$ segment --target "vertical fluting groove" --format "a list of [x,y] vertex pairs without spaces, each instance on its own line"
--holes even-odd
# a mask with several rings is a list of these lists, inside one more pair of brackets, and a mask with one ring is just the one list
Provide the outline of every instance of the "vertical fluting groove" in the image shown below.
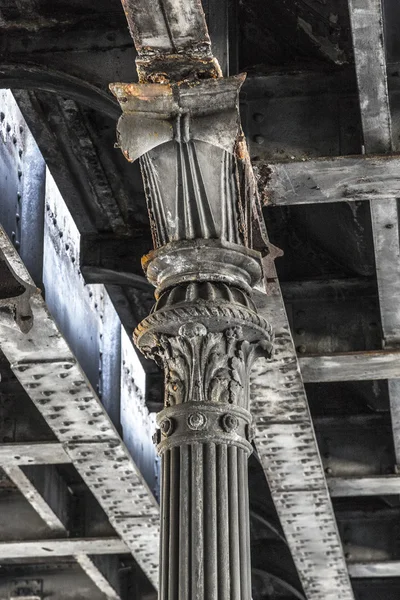
[[195,201],[195,195],[193,177],[190,165],[189,147],[187,143],[180,144],[182,151],[182,159],[185,187],[185,195],[186,199],[185,204],[185,213],[187,217],[186,226],[186,239],[193,239],[197,237],[197,227],[199,223],[198,207]]
[[191,600],[204,600],[204,517],[203,494],[203,444],[194,443],[192,446],[192,459],[191,463],[192,469],[192,492],[191,497],[192,501],[191,506],[192,528],[191,551],[191,581],[192,587]]
[[248,472],[248,459],[247,454],[244,458],[245,462],[245,490],[244,488],[245,496],[245,508],[246,540],[246,547],[248,567],[248,586],[246,599],[247,598],[251,600],[252,596],[251,557],[251,549],[250,526],[250,518],[249,495]]
[[204,513],[204,518],[205,536],[204,540],[205,554],[205,597],[208,600],[218,600],[218,571],[217,524],[217,489],[216,466],[216,445],[211,443],[204,446],[204,500],[205,504]]
[[229,539],[230,561],[231,600],[241,600],[240,579],[240,551],[239,520],[238,478],[238,463],[237,456],[238,448],[235,446],[228,446],[228,472],[229,494]]
[[233,204],[231,181],[231,172],[230,174],[231,166],[230,155],[225,151],[225,174],[226,188],[225,192],[226,196],[226,204],[228,213],[227,217],[228,225],[228,241],[235,243],[236,241],[236,229],[237,225],[233,210],[234,210]]
[[178,600],[179,569],[179,537],[178,533],[180,528],[179,517],[180,483],[180,451],[179,447],[175,447],[170,450],[170,486],[169,509],[169,554],[168,558],[169,564],[168,600]]
[[152,194],[146,194],[148,204],[149,212],[153,215],[152,219],[155,224],[156,231],[158,236],[158,245],[162,246],[166,244],[168,240],[167,237],[167,226],[164,209],[164,206],[158,180],[155,171],[148,154],[145,154],[140,158],[142,171],[153,192]]
[[225,164],[226,159],[224,153],[222,158],[221,177],[221,238],[228,241],[227,228],[227,210],[226,205],[227,201],[226,192]]
[[161,525],[161,544],[160,567],[161,571],[160,576],[160,597],[162,600],[166,600],[168,596],[168,582],[169,570],[168,566],[169,560],[169,515],[170,493],[170,451],[166,451],[163,455],[163,468],[162,491],[162,502]]
[[248,496],[247,457],[245,453],[242,449],[237,449],[238,459],[238,476],[239,498],[239,515],[240,549],[241,590],[241,600],[251,600],[251,595],[249,595],[250,564],[250,557],[248,554],[249,549],[247,544],[248,524],[249,517],[248,508],[248,501],[245,496]]
[[214,216],[210,204],[206,189],[204,184],[204,180],[196,151],[196,147],[192,140],[187,145],[189,159],[193,182],[193,189],[196,202],[198,216],[199,218],[200,229],[197,233],[197,237],[203,237],[206,239],[216,237],[217,233],[214,221]]
[[176,208],[177,230],[177,240],[188,239],[193,239],[193,228],[190,214],[189,199],[188,184],[187,180],[186,163],[184,155],[184,145],[179,143],[177,145],[177,169],[178,167],[177,180]]
[[[237,226],[238,220],[237,207],[238,197],[236,185],[235,181],[233,177],[234,169],[234,160],[232,155],[228,153],[227,158],[228,169],[227,176],[229,191],[228,198],[229,196],[229,203],[232,208],[232,223],[233,229],[231,242],[240,244],[239,231]],[[249,225],[245,226],[245,230],[248,230]]]
[[190,546],[191,530],[190,526],[191,484],[191,471],[190,467],[191,451],[191,447],[187,445],[183,445],[180,449],[180,508],[179,533],[179,600],[190,600]]
[[223,445],[217,446],[217,479],[218,483],[217,494],[217,541],[219,562],[218,577],[218,600],[230,600],[230,572],[229,549],[229,503],[228,480],[228,465],[227,446]]

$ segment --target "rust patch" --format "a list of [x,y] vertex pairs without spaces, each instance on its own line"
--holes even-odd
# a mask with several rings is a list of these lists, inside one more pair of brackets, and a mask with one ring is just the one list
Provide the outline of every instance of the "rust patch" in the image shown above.
[[222,77],[222,73],[218,62],[215,58],[207,56],[202,57],[185,54],[170,54],[147,57],[141,56],[136,60],[138,74],[140,83],[152,83],[166,85],[173,83],[179,85],[186,83],[204,80],[205,79],[216,79]]
[[272,204],[271,195],[269,185],[271,181],[272,173],[272,169],[267,163],[263,163],[253,165],[256,180],[262,206],[268,206]]

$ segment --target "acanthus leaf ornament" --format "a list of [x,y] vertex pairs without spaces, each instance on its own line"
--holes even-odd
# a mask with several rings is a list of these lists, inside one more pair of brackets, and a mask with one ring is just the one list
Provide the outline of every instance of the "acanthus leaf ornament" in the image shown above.
[[178,335],[170,335],[162,333],[153,337],[154,343],[153,347],[144,350],[150,358],[156,355],[159,363],[163,366],[165,374],[165,407],[192,402],[226,403],[247,408],[249,403],[250,385],[250,373],[252,366],[257,358],[270,356],[271,348],[271,338],[266,330],[266,339],[249,342],[243,338],[243,329],[238,326],[219,332],[210,331],[201,323],[190,322],[181,326]]

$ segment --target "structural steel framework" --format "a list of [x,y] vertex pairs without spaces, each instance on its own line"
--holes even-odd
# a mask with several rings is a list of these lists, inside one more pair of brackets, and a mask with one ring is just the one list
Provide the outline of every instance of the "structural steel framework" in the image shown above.
[[[252,76],[246,84],[236,73],[230,3],[122,1],[137,53],[138,83],[113,83],[118,79],[133,81],[133,49],[124,38],[100,41],[110,54],[100,70],[90,49],[71,68],[48,57],[37,40],[35,61],[24,61],[22,47],[1,65],[0,406],[4,441],[0,444],[1,496],[0,565],[4,568],[4,597],[39,597],[74,584],[78,594],[117,600],[134,595],[151,598],[158,587],[161,598],[251,598],[250,533],[246,525],[250,511],[252,542],[257,545],[257,524],[263,523],[270,533],[270,556],[253,556],[253,596],[310,600],[398,597],[400,558],[396,544],[397,497],[399,486],[399,231],[398,225],[397,121],[390,115],[396,105],[395,69],[386,63],[384,16],[380,0],[348,0],[357,88],[346,69],[335,90],[335,75],[313,73]],[[317,210],[348,205],[355,211],[369,205],[376,278],[330,278],[280,284],[273,261],[281,252],[268,239],[275,213],[310,204]],[[307,89],[311,97],[323,93],[334,104],[335,93],[359,103],[363,141],[356,148],[343,132],[352,118],[341,111],[341,155],[263,157],[274,123],[265,124],[265,97],[270,111],[283,112],[288,90]],[[368,300],[367,316],[378,308],[381,333],[370,333],[372,342],[351,345],[353,329],[339,348],[320,351],[311,333],[318,317],[308,322],[310,333],[299,322],[306,319],[303,307],[322,298]],[[379,399],[381,383],[387,382],[390,419],[382,411],[312,416],[316,386],[365,382]],[[117,142],[130,162],[140,159],[155,251],[145,258],[147,276],[156,289],[156,309],[148,316],[152,295],[137,258],[150,250],[145,204],[133,216],[129,196],[140,194],[138,166],[124,164],[101,147],[113,143],[112,129],[121,113],[106,87],[110,82],[122,109]],[[264,518],[251,504],[252,474],[250,473],[250,508],[247,499],[247,454],[254,449],[280,521]],[[156,442],[163,456],[161,578],[159,583],[160,464],[150,436],[155,431],[155,410],[160,411],[160,370],[148,358],[136,353],[131,338],[166,370],[166,406],[157,418]],[[289,549],[297,571],[275,568],[273,555],[281,556],[276,540]],[[239,89],[243,84],[242,123],[250,141],[254,173],[239,122]],[[25,527],[12,523],[13,512],[25,516]],[[207,9],[211,46],[203,9]]]

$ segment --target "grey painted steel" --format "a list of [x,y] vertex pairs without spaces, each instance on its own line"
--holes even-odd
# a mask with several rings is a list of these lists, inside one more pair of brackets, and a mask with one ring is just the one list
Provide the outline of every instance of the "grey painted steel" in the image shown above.
[[[118,575],[118,563],[116,558],[107,556],[106,557],[83,554],[79,554],[75,556],[76,561],[101,592],[110,600],[121,600],[121,596],[118,590],[119,586],[118,583],[111,583],[108,573],[110,569]],[[107,567],[107,563],[111,563],[111,567]],[[110,562],[114,558],[114,563]]]
[[[384,26],[381,0],[369,0],[365,3],[358,0],[349,0],[350,13],[352,24],[353,40],[363,128],[365,149],[367,153],[376,152],[388,153],[393,149],[385,51],[384,42]],[[400,342],[400,311],[398,305],[398,298],[400,294],[400,242],[397,198],[391,198],[390,201],[371,202],[371,213],[378,287],[383,335],[384,348],[397,347]],[[400,464],[400,381],[395,379],[389,382],[389,395],[391,408],[396,459]]]
[[66,485],[64,490],[60,485],[57,488],[57,483],[54,479],[48,482],[47,493],[53,497],[57,496],[57,502],[52,506],[49,505],[50,498],[46,499],[37,489],[30,479],[19,466],[2,466],[3,469],[7,475],[19,489],[35,510],[52,531],[58,534],[62,534],[66,531],[65,526],[65,517],[66,513],[65,508],[67,494]]
[[354,599],[342,546],[308,407],[306,395],[284,305],[279,289],[275,288],[273,295],[257,294],[258,311],[275,325],[275,351],[269,364],[256,366],[252,376],[251,410],[256,422],[255,442],[257,451],[267,477],[275,505],[307,598],[311,600],[321,600]]
[[56,557],[63,557],[83,554],[94,555],[125,554],[129,551],[125,543],[117,537],[112,538],[74,539],[49,539],[42,541],[0,542],[0,560],[11,559],[34,558],[49,558],[49,555]]
[[385,577],[390,578],[398,578],[400,574],[400,561],[384,561],[380,562],[368,561],[367,562],[353,563],[355,564],[349,563],[348,567],[350,575],[354,578],[381,578]]
[[386,476],[364,477],[342,477],[328,478],[328,485],[332,497],[352,497],[365,496],[388,495],[398,495],[400,492],[400,477],[397,475],[388,475]]
[[382,5],[382,0],[348,0],[353,42],[363,130],[365,149],[367,153],[385,153],[391,151],[391,121],[387,81]]
[[34,288],[27,272],[4,232],[0,229],[0,249],[13,272],[19,276],[31,293],[29,300],[33,316],[33,324],[29,334],[30,344],[26,344],[26,337],[12,321],[0,320],[0,344],[12,367],[15,374],[55,433],[79,472],[92,490],[114,526],[151,580],[157,585],[157,545],[159,510],[156,502],[101,404],[89,384],[47,310],[39,291]]
[[[268,177],[260,180],[260,191],[266,205],[289,205],[340,202],[365,201],[371,200],[375,206],[378,201],[382,201],[382,210],[389,209],[389,202],[400,195],[400,157],[396,155],[381,156],[371,155],[352,157],[330,157],[313,160],[309,160],[280,163],[268,163]],[[260,170],[264,163],[258,166]]]
[[206,77],[214,77],[220,75],[220,67],[211,52],[211,44],[202,7],[201,0],[121,0],[138,55],[136,62],[140,82],[163,83],[168,81],[195,80]]
[[395,349],[389,350],[383,350],[349,353],[325,355],[300,356],[299,360],[303,381],[307,383],[320,382],[347,381],[356,381],[380,379],[391,379],[400,377],[400,351]]
[[66,464],[72,461],[61,444],[57,442],[39,442],[37,443],[27,443],[23,444],[13,443],[0,445],[0,466],[44,465],[53,464]]
[[400,308],[396,299],[400,297],[400,239],[397,198],[393,198],[388,202],[371,203],[371,210],[377,279],[382,323],[384,347],[390,348],[399,344],[400,340]]

